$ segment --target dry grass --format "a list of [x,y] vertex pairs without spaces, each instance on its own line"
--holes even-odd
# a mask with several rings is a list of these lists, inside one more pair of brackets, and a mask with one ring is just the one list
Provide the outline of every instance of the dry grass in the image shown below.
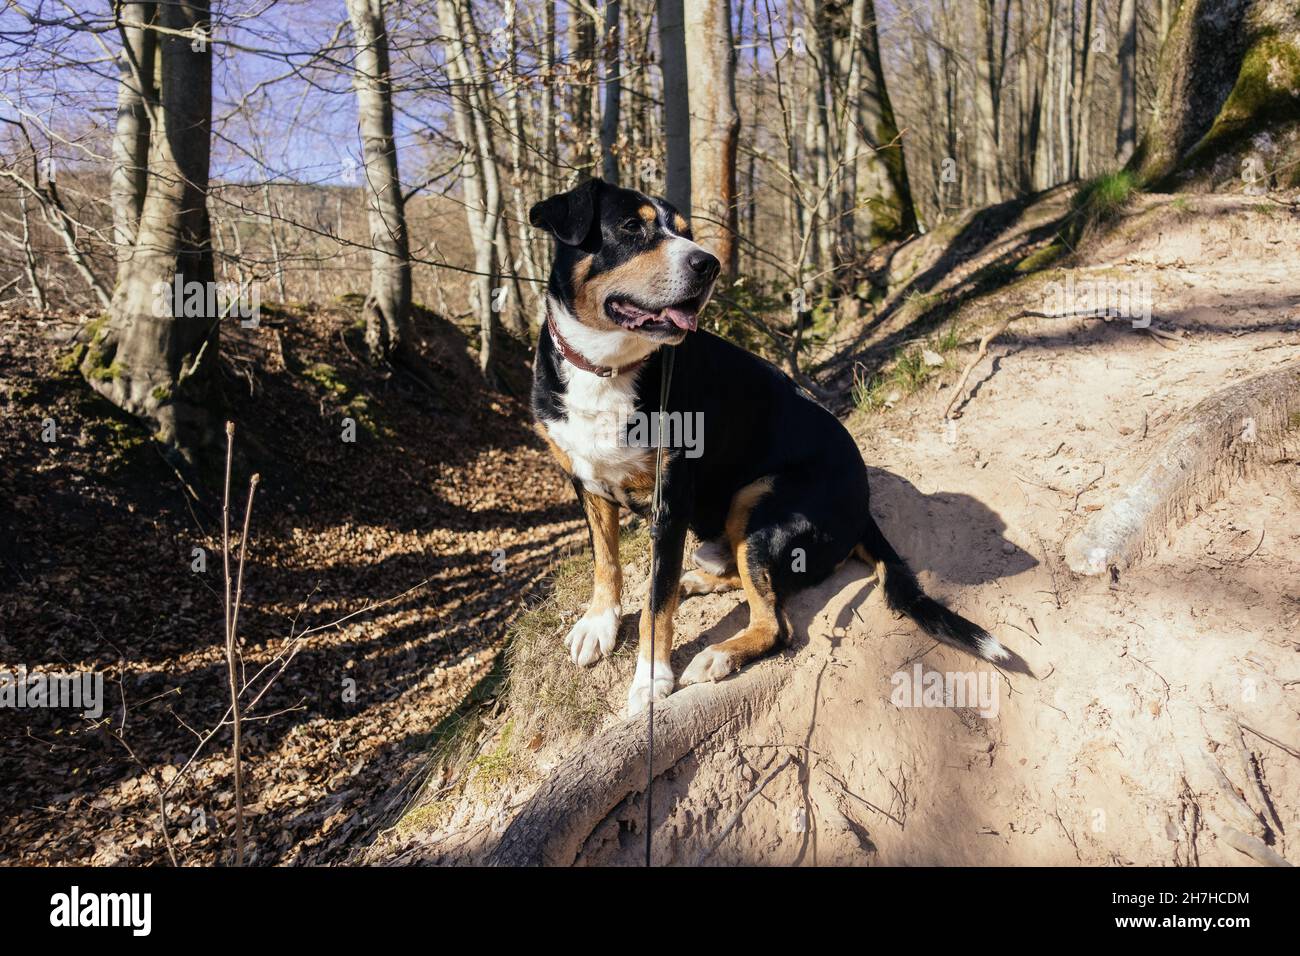
[[[502,696],[505,717],[515,725],[514,740],[533,749],[575,736],[589,735],[611,713],[610,690],[636,648],[625,632],[611,658],[588,670],[574,666],[563,639],[574,621],[585,611],[592,585],[590,552],[585,550],[560,564],[552,576],[552,587],[544,599],[516,619],[508,631],[506,658],[506,685]],[[620,535],[620,555],[624,564],[643,565],[648,559],[648,536],[643,523]]]

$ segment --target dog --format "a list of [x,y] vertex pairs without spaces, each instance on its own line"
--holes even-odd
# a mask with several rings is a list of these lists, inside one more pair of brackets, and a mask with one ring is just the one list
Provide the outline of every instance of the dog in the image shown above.
[[[791,634],[782,606],[792,593],[820,582],[853,555],[874,567],[888,607],[913,619],[929,636],[990,661],[1006,660],[1009,654],[991,634],[923,593],[913,573],[883,535],[869,512],[868,470],[853,439],[838,419],[774,365],[698,327],[699,314],[709,301],[720,272],[719,260],[694,241],[688,220],[668,202],[594,178],[530,208],[530,223],[555,237],[555,255],[547,292],[548,316],[537,341],[531,399],[536,429],[571,480],[586,515],[594,558],[594,585],[589,607],[568,633],[567,647],[575,664],[587,667],[612,653],[622,618],[622,569],[619,553],[620,508],[649,517],[655,481],[656,445],[665,444],[659,516],[651,525],[652,577],[640,624],[639,655],[626,703],[629,717],[673,692],[673,615],[682,596],[744,588],[750,619],[742,633],[698,652],[676,682],[683,686],[722,679],[782,645]],[[676,349],[664,421],[699,424],[693,450],[659,435],[652,441],[630,441],[637,425],[658,420],[666,348]],[[693,556],[697,569],[681,573],[688,529],[703,543]]]

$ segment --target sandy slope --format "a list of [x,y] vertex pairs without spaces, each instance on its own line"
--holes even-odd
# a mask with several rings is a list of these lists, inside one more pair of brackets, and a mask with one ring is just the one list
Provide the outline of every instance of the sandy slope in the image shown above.
[[[1121,321],[1047,320],[1019,323],[976,373],[955,429],[940,425],[953,373],[885,414],[850,418],[872,472],[873,512],[929,590],[991,629],[1025,660],[1029,674],[1004,674],[929,641],[887,610],[866,568],[854,563],[796,601],[792,614],[800,637],[784,654],[754,666],[794,670],[775,705],[751,725],[701,748],[656,782],[654,832],[656,863],[883,864],[1250,864],[1224,840],[1229,829],[1257,833],[1293,862],[1300,859],[1292,834],[1300,809],[1300,759],[1260,735],[1300,748],[1300,628],[1300,443],[1174,533],[1166,549],[1116,580],[1075,578],[1060,559],[1063,543],[1125,482],[1127,462],[1158,441],[1175,416],[1217,387],[1300,358],[1300,217],[1293,210],[1208,197],[1176,206],[1151,198],[1085,257],[1074,276],[1151,277],[1156,325],[1183,337],[1163,343]],[[699,644],[732,637],[746,622],[739,593],[693,598],[679,612],[677,670]],[[447,829],[422,838],[424,860],[466,858],[442,852],[472,830],[489,842],[531,787],[519,781],[478,806],[462,806]],[[970,675],[993,695],[985,707],[896,706],[894,675],[911,676],[921,670]],[[595,831],[579,863],[640,863],[643,804],[633,796]],[[1059,271],[967,303],[961,321],[975,324],[991,309],[1043,308],[1041,284]],[[615,701],[631,668],[630,654],[597,667]],[[906,333],[884,323],[865,344]],[[634,595],[644,579],[643,567],[627,581]]]

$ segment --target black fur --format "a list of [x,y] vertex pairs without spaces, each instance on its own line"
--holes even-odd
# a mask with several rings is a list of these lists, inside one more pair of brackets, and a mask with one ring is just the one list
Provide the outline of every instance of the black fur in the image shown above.
[[[883,568],[883,588],[890,607],[913,618],[928,634],[976,655],[996,657],[1001,647],[980,628],[925,595],[905,563],[884,538],[869,512],[868,472],[856,444],[838,419],[774,365],[702,329],[688,334],[675,349],[675,364],[666,411],[703,414],[703,456],[689,459],[679,447],[667,452],[663,494],[664,510],[653,534],[658,564],[649,599],[652,610],[663,607],[680,580],[687,529],[706,541],[720,538],[737,492],[758,479],[771,478],[772,486],[751,511],[744,532],[751,558],[768,570],[778,606],[793,592],[824,580],[860,546]],[[529,219],[551,231],[560,239],[549,287],[552,295],[568,308],[574,303],[573,270],[584,256],[592,257],[588,277],[643,253],[666,238],[677,211],[663,201],[594,181],[581,187],[582,198],[553,197],[534,207]],[[564,417],[564,361],[545,327],[538,340],[532,397],[534,414],[542,424]],[[665,349],[660,347],[637,372],[636,405],[641,412],[657,410]],[[633,233],[629,221],[648,202],[659,212],[654,227]],[[628,502],[640,513],[648,513],[648,495]]]

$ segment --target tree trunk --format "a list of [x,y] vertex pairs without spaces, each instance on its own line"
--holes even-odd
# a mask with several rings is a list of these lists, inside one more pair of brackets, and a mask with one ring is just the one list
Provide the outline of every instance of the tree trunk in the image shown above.
[[48,301],[37,271],[37,260],[33,246],[26,194],[20,192],[18,197],[22,224],[21,250],[23,254],[24,272],[27,279],[33,310],[43,313],[47,310]]
[[976,0],[978,19],[975,96],[976,116],[976,148],[975,159],[979,184],[977,201],[986,204],[1002,201],[998,172],[997,118],[994,92],[992,12],[990,8],[991,0]]
[[861,36],[863,65],[869,81],[869,91],[860,101],[865,110],[864,121],[870,124],[864,127],[877,160],[883,169],[884,177],[878,177],[877,201],[873,205],[872,237],[876,239],[911,235],[917,228],[916,211],[907,167],[904,143],[897,124],[883,69],[874,0],[865,0],[865,19]]
[[[119,259],[128,254],[134,242],[147,185],[151,118],[157,108],[157,34],[141,26],[120,25],[119,31],[125,43],[117,58],[118,74],[117,112],[112,143],[112,170],[110,178],[110,202],[113,212],[113,237]],[[120,5],[119,23],[152,24],[157,16],[157,4],[153,2],[127,2]]]
[[[211,53],[209,43],[195,38],[210,23],[206,0],[183,4],[158,4],[155,21],[166,31],[156,42],[156,100],[149,128],[146,183],[132,244],[119,263],[117,283],[107,323],[94,330],[80,358],[80,369],[91,386],[119,407],[145,420],[174,461],[195,466],[218,437],[210,382],[217,359],[219,315],[207,306],[214,278],[209,216],[206,204],[209,174],[211,114]],[[119,188],[114,197],[125,215],[117,225],[128,226],[133,204],[124,186],[132,169],[121,164],[127,151],[116,152]],[[137,112],[128,109],[118,141],[129,147],[138,137]],[[173,289],[193,283],[204,292],[201,303],[187,298],[177,310]],[[137,69],[124,83],[146,75]],[[121,10],[128,19],[138,11]]]
[[600,130],[602,162],[602,176],[608,182],[617,184],[620,180],[618,156],[616,151],[620,121],[621,86],[622,82],[620,58],[620,0],[607,0],[605,7],[604,35],[602,44],[604,64],[604,89],[605,99]]
[[732,41],[730,0],[685,0],[686,51],[690,66],[687,88],[690,113],[692,212],[694,236],[719,258],[725,276],[734,275],[737,267],[736,216],[736,162],[740,123],[735,94],[735,53]]
[[659,28],[664,99],[666,163],[665,176],[665,198],[684,215],[690,216],[692,207],[691,119],[683,0],[658,0]]
[[1137,11],[1136,0],[1121,0],[1120,11],[1120,40],[1118,54],[1119,78],[1119,102],[1116,156],[1120,164],[1127,163],[1136,148],[1137,140]]
[[480,317],[479,365],[484,380],[495,386],[494,348],[497,320],[492,293],[496,285],[496,237],[501,208],[501,196],[487,120],[486,104],[475,76],[485,77],[485,72],[469,59],[469,50],[476,42],[468,11],[463,25],[455,0],[437,0],[439,27],[444,38],[446,66],[451,87],[451,102],[456,135],[467,157],[462,178],[467,219],[474,256],[473,300]]
[[1033,189],[1040,190],[1048,188],[1052,185],[1053,153],[1052,149],[1053,139],[1050,135],[1051,111],[1051,81],[1054,74],[1056,43],[1055,37],[1057,0],[1048,0],[1048,16],[1043,36],[1044,52],[1036,82],[1034,95],[1037,106],[1034,131],[1031,135],[1033,142]]
[[[1276,177],[1281,186],[1300,184],[1295,139],[1300,123],[1300,53],[1300,7],[1291,0],[1184,0],[1177,10],[1162,50],[1158,70],[1155,110],[1149,130],[1128,164],[1150,188],[1215,187],[1238,179],[1246,162],[1257,163],[1266,179]],[[1251,140],[1267,130],[1266,142]]]
[[366,324],[365,338],[372,362],[394,359],[410,347],[409,316],[412,296],[409,245],[393,126],[392,84],[383,0],[346,0],[353,29],[355,48],[353,83],[356,95],[363,153],[371,253],[371,287],[363,308]]

